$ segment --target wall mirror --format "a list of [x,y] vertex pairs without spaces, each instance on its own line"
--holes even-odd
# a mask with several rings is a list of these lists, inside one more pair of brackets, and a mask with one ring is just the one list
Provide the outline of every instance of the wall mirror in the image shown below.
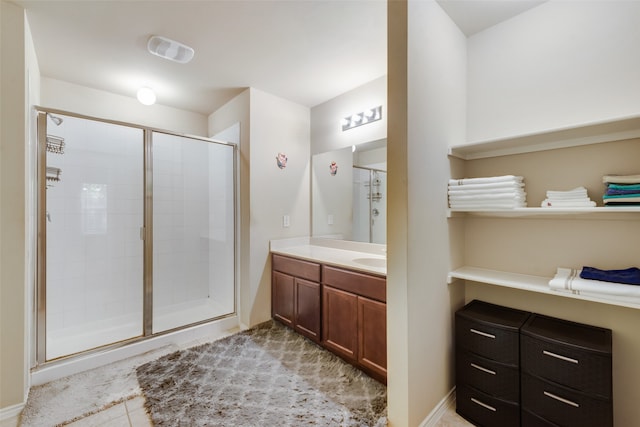
[[312,236],[373,243],[386,244],[387,165],[386,146],[386,138],[327,152],[312,155]]

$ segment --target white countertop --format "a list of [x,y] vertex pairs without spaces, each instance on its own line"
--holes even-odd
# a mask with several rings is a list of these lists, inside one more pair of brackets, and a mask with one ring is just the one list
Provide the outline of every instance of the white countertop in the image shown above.
[[368,244],[327,239],[301,238],[295,239],[271,240],[270,245],[270,251],[277,254],[294,257],[306,260],[384,276],[386,277],[386,245]]

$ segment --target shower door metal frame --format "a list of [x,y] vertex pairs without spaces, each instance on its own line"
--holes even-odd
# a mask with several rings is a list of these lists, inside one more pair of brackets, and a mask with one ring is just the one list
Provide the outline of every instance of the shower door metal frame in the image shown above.
[[[35,314],[35,367],[63,362],[75,357],[117,348],[158,336],[232,316],[237,315],[237,295],[238,265],[238,229],[239,225],[238,194],[238,175],[239,171],[238,156],[239,144],[215,140],[210,138],[182,134],[162,129],[84,115],[61,110],[35,106],[37,114],[37,154],[36,177],[38,185],[36,205],[36,241]],[[46,222],[46,162],[47,114],[60,115],[143,130],[143,181],[144,193],[143,224],[140,234],[143,244],[143,320],[142,335],[118,342],[104,345],[77,353],[50,360],[46,359]],[[152,333],[153,306],[153,143],[152,133],[161,133],[216,144],[232,147],[233,201],[233,252],[234,256],[233,277],[233,311],[227,314],[207,319],[156,333]]]

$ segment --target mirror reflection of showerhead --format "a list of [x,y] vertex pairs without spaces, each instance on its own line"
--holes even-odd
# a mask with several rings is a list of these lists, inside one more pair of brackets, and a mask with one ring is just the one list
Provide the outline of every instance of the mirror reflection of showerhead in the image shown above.
[[48,116],[53,122],[56,126],[59,126],[63,121],[64,120],[60,117],[50,114],[48,114]]

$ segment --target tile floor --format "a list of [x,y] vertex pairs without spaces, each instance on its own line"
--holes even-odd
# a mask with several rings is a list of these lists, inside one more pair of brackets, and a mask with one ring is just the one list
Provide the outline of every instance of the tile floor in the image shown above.
[[[137,395],[127,400],[98,412],[84,417],[74,422],[64,425],[74,427],[152,427],[153,425],[144,408],[144,397],[141,395]],[[454,408],[448,408],[434,427],[473,427],[473,425],[465,420],[456,413]],[[0,422],[0,427],[18,427],[20,424],[19,416]],[[186,348],[206,342],[208,340],[199,340],[180,346]],[[132,358],[119,363],[135,365],[143,363]],[[78,416],[82,415],[82,408],[78,408]],[[40,427],[51,427],[49,426],[37,426]]]
[[71,427],[151,427],[153,425],[144,408],[144,398],[139,396],[97,413],[74,422],[68,425]]
[[[144,397],[138,396],[91,415],[85,417],[65,425],[71,427],[152,427],[153,425],[144,408]],[[19,418],[11,418],[0,423],[0,427],[19,427]]]
[[[70,427],[152,427],[153,425],[144,408],[144,399],[141,395],[104,410],[97,413],[83,418],[67,425]],[[474,426],[455,413],[454,409],[448,409],[437,423],[436,427],[472,427]],[[18,417],[0,422],[0,427],[15,427],[19,426],[19,422]]]

